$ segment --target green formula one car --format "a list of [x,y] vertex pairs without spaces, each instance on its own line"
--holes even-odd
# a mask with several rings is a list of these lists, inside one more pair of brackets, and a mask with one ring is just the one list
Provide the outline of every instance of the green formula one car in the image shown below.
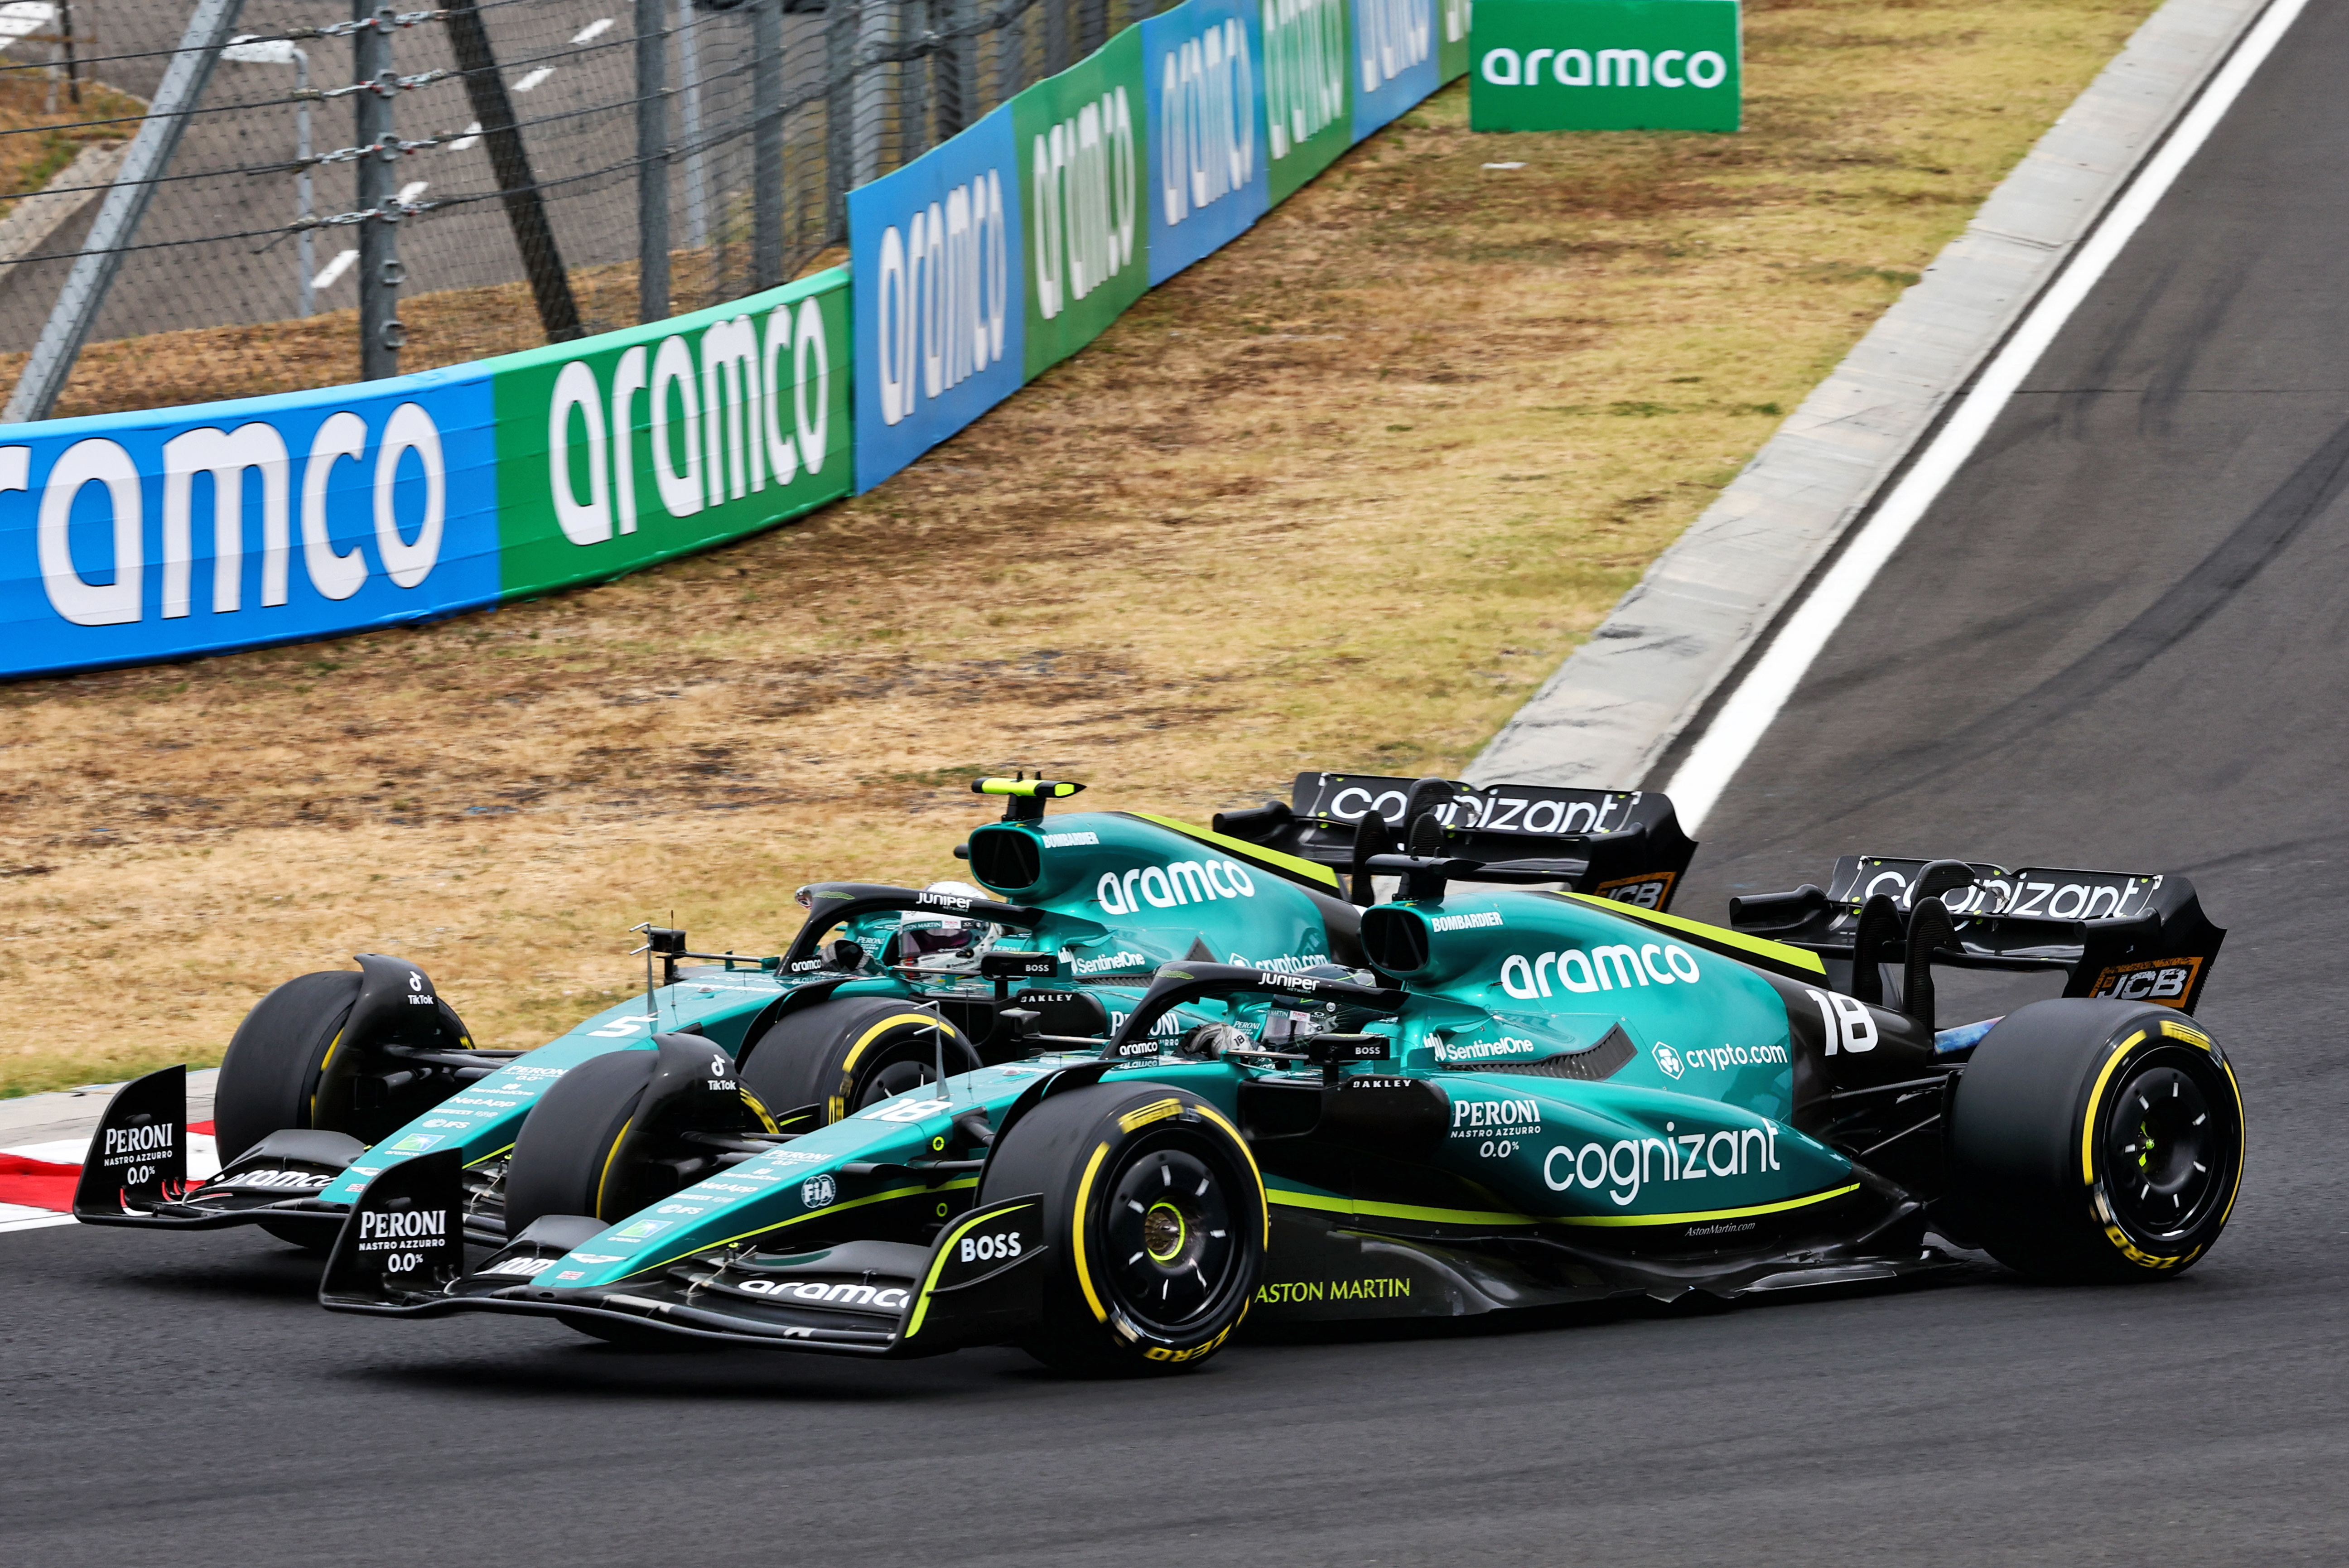
[[[214,1116],[223,1169],[202,1184],[188,1181],[185,1073],[172,1067],[124,1087],[109,1107],[75,1200],[85,1223],[161,1230],[249,1225],[325,1251],[367,1180],[409,1158],[453,1151],[463,1174],[465,1233],[492,1244],[545,1212],[621,1217],[783,1136],[812,1130],[922,1085],[1026,1054],[1004,1013],[1030,1014],[1041,1034],[1099,1037],[1123,1024],[1161,963],[1188,956],[1285,971],[1361,962],[1359,904],[1372,896],[1362,861],[1392,846],[1410,817],[1496,820],[1475,837],[1495,878],[1554,882],[1652,902],[1668,895],[1692,851],[1662,796],[1583,790],[1472,790],[1445,781],[1302,774],[1294,798],[1202,827],[1144,813],[1043,814],[1082,785],[1039,779],[980,780],[973,788],[1007,801],[1007,825],[957,848],[999,898],[958,882],[920,889],[843,882],[802,889],[809,917],[787,952],[765,959],[688,952],[683,931],[648,928],[647,996],[590,1018],[531,1052],[481,1050],[421,967],[387,955],[360,955],[358,971],[301,975],[269,994],[238,1029],[221,1070]],[[1215,1012],[1160,1015],[1153,1026],[1171,1032],[1206,1020]],[[678,1051],[691,1056],[694,1095],[677,1101]]]
[[[1726,1297],[1886,1280],[1952,1266],[1942,1237],[2048,1279],[2160,1278],[2194,1263],[2226,1224],[2241,1169],[2243,1115],[2227,1057],[2186,1006],[2082,994],[2033,1003],[2000,1020],[1936,1030],[1933,966],[2060,968],[2081,988],[2137,963],[2207,971],[2220,940],[2185,880],[2063,872],[2081,891],[2062,919],[2013,907],[2039,874],[1855,857],[1833,887],[1745,903],[1740,918],[1785,926],[1792,941],[1707,926],[1578,893],[1461,888],[1492,868],[1464,857],[1374,854],[1359,869],[1400,879],[1400,898],[1364,912],[1359,936],[1369,971],[1168,962],[1113,1027],[1068,1034],[1014,1007],[1020,1056],[907,1090],[817,1130],[725,1154],[724,1168],[626,1217],[545,1212],[476,1268],[462,1246],[462,1157],[451,1152],[390,1168],[358,1196],[321,1286],[334,1311],[412,1316],[477,1311],[543,1315],[611,1339],[693,1339],[853,1355],[908,1356],[1008,1342],[1067,1368],[1105,1373],[1190,1366],[1215,1353],[1252,1309],[1265,1320],[1445,1317],[1638,1295]],[[1046,888],[1096,873],[1037,822],[1008,822],[972,836],[978,874]],[[679,1104],[721,1065],[705,1045],[668,1033],[654,1044]],[[613,1127],[626,1109],[617,1084],[578,1123]],[[1900,965],[1900,1005],[1868,1000],[1888,961]],[[1443,849],[1442,832],[1413,818],[1417,847]]]

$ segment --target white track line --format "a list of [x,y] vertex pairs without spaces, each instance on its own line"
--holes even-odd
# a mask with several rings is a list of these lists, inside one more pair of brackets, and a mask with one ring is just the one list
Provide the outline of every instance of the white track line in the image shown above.
[[2250,80],[2303,10],[2307,0],[2275,0],[2164,144],[2085,241],[2073,261],[2034,306],[1911,468],[1755,661],[1665,787],[1685,830],[1698,828],[1787,701],[1812,663],[1912,528],[1977,447],[2021,382],[2229,111]]

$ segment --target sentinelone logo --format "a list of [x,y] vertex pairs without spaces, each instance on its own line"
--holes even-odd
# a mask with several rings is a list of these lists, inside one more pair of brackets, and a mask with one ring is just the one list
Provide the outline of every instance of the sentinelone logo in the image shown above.
[[1009,244],[999,170],[989,169],[912,215],[904,229],[889,224],[882,234],[876,268],[881,300],[875,336],[879,400],[884,423],[895,426],[913,415],[919,397],[933,399],[1004,358],[1009,294]]
[[1654,53],[1634,48],[1540,48],[1523,53],[1506,47],[1488,50],[1478,67],[1484,81],[1495,86],[1542,86],[1545,67],[1556,85],[1569,87],[1623,87],[1712,89],[1721,87],[1728,76],[1727,61],[1716,51],[1664,50]]

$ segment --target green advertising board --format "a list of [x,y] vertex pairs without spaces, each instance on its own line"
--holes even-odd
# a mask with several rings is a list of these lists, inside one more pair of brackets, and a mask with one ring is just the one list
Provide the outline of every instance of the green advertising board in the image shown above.
[[1025,374],[1030,379],[1092,340],[1148,289],[1148,223],[1143,209],[1150,171],[1141,31],[1131,26],[1077,66],[1020,92],[1011,101],[1026,234]]
[[574,344],[555,345],[490,362],[498,458],[502,597],[512,598],[609,576],[753,532],[851,493],[853,471],[848,271],[841,267],[730,304]]
[[1353,98],[1351,0],[1261,0],[1264,87],[1267,111],[1268,200],[1276,207],[1321,171],[1352,145]]
[[1471,130],[1482,131],[1653,130],[1737,130],[1741,122],[1740,0],[1475,0],[1471,36]]
[[1439,78],[1446,83],[1455,80],[1469,68],[1472,0],[1436,0],[1440,23],[1438,54]]

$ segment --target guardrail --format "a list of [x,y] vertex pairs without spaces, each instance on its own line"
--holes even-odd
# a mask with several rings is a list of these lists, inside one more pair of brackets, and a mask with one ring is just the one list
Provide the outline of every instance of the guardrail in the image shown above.
[[672,319],[460,367],[313,392],[0,427],[0,678],[160,661],[431,618],[613,576],[769,527],[854,491],[871,488],[1099,334],[1148,288],[1226,243],[1359,141],[1466,69],[1467,0],[1188,0],[1131,27],[896,171],[849,194],[850,266]]

